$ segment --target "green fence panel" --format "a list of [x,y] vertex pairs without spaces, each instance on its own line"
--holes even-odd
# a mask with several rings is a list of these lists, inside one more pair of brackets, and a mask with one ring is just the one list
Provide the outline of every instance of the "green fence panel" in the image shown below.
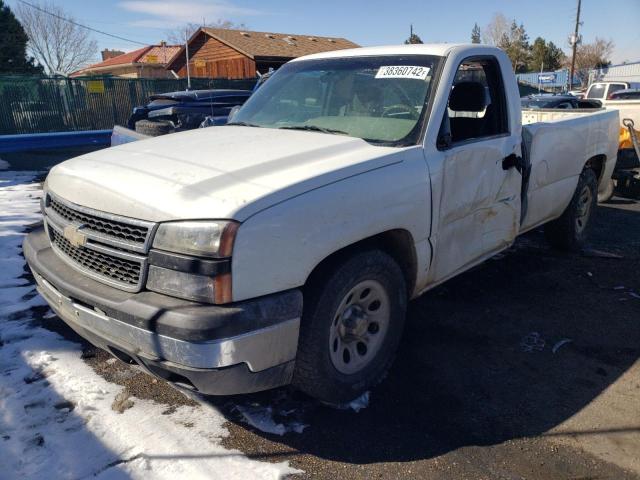
[[[187,89],[187,79],[131,79],[116,77],[87,77],[77,78],[30,76],[0,76],[0,135],[108,129],[116,125],[125,125],[134,107],[146,104],[151,95]],[[209,89],[252,89],[257,79],[224,79],[192,78],[191,83],[191,90]]]

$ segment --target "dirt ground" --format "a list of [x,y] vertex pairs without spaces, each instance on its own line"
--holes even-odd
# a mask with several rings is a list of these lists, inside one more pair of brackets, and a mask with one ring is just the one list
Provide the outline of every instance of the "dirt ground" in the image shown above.
[[[371,405],[358,413],[327,408],[286,389],[248,396],[211,399],[227,415],[230,434],[224,444],[265,461],[287,461],[305,472],[299,478],[354,479],[393,478],[460,479],[638,479],[640,470],[640,202],[617,198],[598,208],[589,246],[582,254],[564,254],[549,249],[540,230],[526,235],[510,250],[411,302],[407,326],[397,359],[385,382],[371,392]],[[126,386],[134,397],[151,398],[166,404],[168,414],[172,406],[189,401],[163,383],[109,360],[109,356],[87,346],[87,362],[109,380]],[[268,434],[244,424],[236,406],[240,403],[290,408],[307,427],[303,433],[288,433],[282,436]]]

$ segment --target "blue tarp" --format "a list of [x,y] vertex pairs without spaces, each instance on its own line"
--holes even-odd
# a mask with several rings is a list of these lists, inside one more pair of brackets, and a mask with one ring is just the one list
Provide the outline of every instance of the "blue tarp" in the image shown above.
[[0,135],[0,153],[4,153],[75,147],[90,146],[110,146],[112,130],[96,130],[72,132],[64,132],[29,134],[7,135]]

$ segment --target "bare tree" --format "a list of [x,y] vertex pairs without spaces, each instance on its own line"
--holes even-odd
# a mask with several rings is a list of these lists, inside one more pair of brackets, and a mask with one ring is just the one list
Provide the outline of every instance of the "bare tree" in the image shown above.
[[17,15],[29,38],[28,45],[28,51],[45,69],[50,74],[68,74],[85,66],[96,58],[98,48],[96,41],[92,39],[89,31],[73,23],[75,20],[62,9],[50,2],[35,4],[36,8],[20,3],[17,8]]
[[170,44],[181,44],[185,43],[185,38],[190,38],[199,28],[204,27],[224,29],[245,29],[247,28],[245,24],[235,24],[234,22],[227,20],[219,19],[214,22],[204,22],[200,24],[194,23],[188,23],[182,26],[167,32],[167,39]]
[[502,13],[495,13],[490,22],[484,29],[482,32],[483,43],[498,46],[505,36],[509,37],[510,33],[510,23]]
[[576,60],[575,64],[576,70],[576,74],[580,79],[583,86],[588,82],[589,72],[592,69],[605,67],[611,64],[610,58],[614,50],[614,41],[601,38],[596,37],[592,43],[579,43],[576,52]]

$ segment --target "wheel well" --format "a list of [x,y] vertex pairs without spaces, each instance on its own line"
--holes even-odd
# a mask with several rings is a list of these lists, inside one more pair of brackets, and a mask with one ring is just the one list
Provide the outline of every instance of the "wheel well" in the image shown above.
[[603,153],[590,158],[585,165],[585,169],[592,169],[596,174],[599,182],[604,170],[604,166],[606,161],[606,157]]
[[312,271],[305,282],[305,287],[319,278],[324,278],[328,272],[357,252],[369,249],[379,249],[391,256],[399,265],[404,275],[407,288],[407,295],[411,295],[415,286],[417,270],[417,259],[412,235],[407,230],[399,229],[394,229],[364,239],[347,246],[333,253],[321,261]]

